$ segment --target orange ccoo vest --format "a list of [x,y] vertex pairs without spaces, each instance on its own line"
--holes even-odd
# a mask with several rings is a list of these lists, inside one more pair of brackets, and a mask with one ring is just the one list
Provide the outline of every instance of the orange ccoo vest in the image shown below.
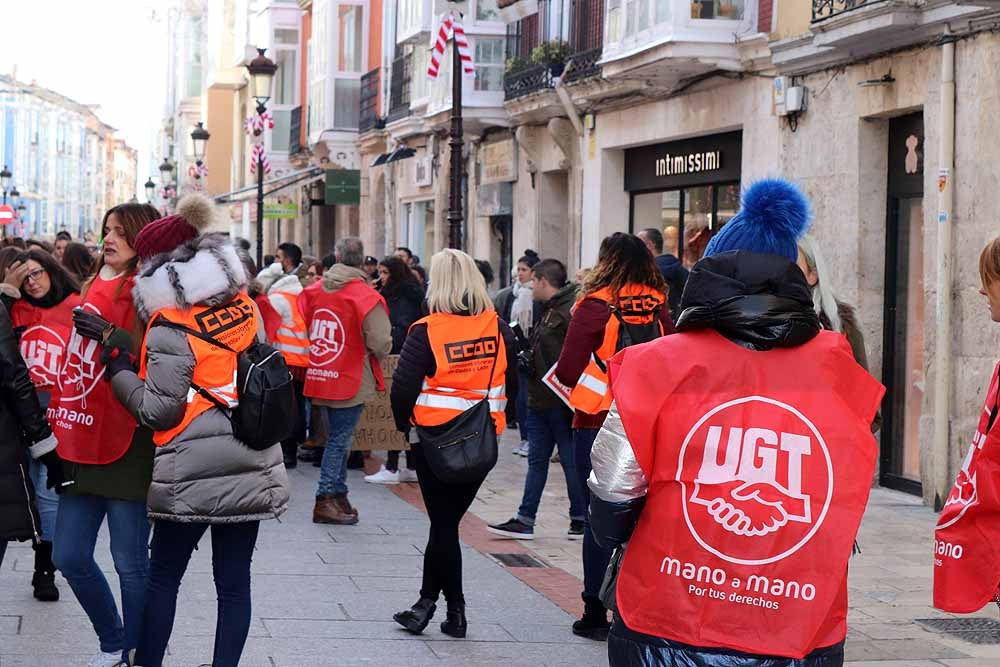
[[[195,363],[191,382],[209,392],[221,402],[234,409],[238,404],[237,384],[237,355],[254,343],[258,329],[258,315],[256,305],[244,292],[228,303],[213,307],[197,306],[185,311],[174,308],[165,308],[157,311],[151,319],[149,327],[155,326],[158,320],[165,320],[199,332],[233,349],[236,354],[189,334],[187,339],[195,358]],[[187,404],[183,418],[176,427],[154,433],[154,441],[158,447],[166,444],[183,431],[199,416],[207,410],[218,406],[193,388],[188,388]],[[147,375],[147,335],[141,348],[139,377],[145,380]]]
[[[621,325],[617,317],[612,313],[609,317],[601,346],[591,355],[591,359],[570,395],[570,401],[573,408],[588,414],[598,414],[608,410],[612,401],[605,364],[616,352]],[[607,287],[584,297],[598,299],[607,303],[609,307],[616,306],[625,322],[629,324],[648,324],[657,318],[659,310],[664,307],[666,296],[661,292],[642,285],[626,285],[617,296],[613,295]],[[664,332],[660,326],[660,336]]]
[[286,301],[291,314],[289,317],[283,317],[274,340],[274,348],[280,351],[284,357],[287,365],[303,368],[309,367],[309,356],[310,346],[308,328],[297,304],[297,297],[289,293],[280,292],[272,295]]
[[506,427],[505,410],[506,406],[505,385],[507,362],[505,345],[499,330],[497,313],[491,310],[476,316],[435,313],[413,324],[426,324],[428,337],[436,362],[435,376],[425,379],[413,412],[412,423],[421,426],[437,426],[447,422],[479,403],[488,393],[491,412],[499,435]]

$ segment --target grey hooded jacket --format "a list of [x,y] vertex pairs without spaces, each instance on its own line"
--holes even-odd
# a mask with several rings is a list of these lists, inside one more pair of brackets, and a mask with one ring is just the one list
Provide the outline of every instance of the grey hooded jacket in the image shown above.
[[[150,518],[181,522],[233,523],[275,518],[288,509],[289,489],[280,446],[276,445],[264,451],[253,451],[234,437],[228,416],[215,407],[204,412],[171,441],[157,448],[147,502]],[[169,254],[158,257],[144,267],[133,291],[138,315],[146,322],[159,310],[167,307],[190,308],[194,305],[218,305],[232,300],[247,283],[244,269],[231,243],[219,235],[202,235]],[[147,376],[144,383],[134,372],[124,371],[116,374],[111,382],[117,399],[142,423],[159,432],[175,427],[184,417],[195,361],[186,333],[165,327],[152,327],[146,336]],[[264,341],[263,326],[258,325],[258,338]]]

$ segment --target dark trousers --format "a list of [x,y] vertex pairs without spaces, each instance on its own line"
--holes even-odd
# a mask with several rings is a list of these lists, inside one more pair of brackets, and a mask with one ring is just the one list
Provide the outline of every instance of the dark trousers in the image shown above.
[[282,441],[281,446],[285,457],[295,457],[297,453],[297,446],[306,440],[306,427],[307,423],[306,408],[306,400],[304,396],[304,381],[293,380],[298,411],[298,416],[296,420],[295,429],[288,439]]
[[[582,556],[584,571],[584,587],[583,596],[597,599],[612,554],[612,550],[604,549],[598,545],[590,529],[588,512],[585,522]],[[587,481],[591,472],[591,449],[600,429],[573,429],[576,470],[580,478],[585,504],[589,509],[590,493]]]
[[193,551],[206,530],[211,529],[213,572],[218,602],[213,667],[237,667],[248,635],[251,619],[250,564],[258,534],[259,522],[225,524],[183,523],[159,520],[155,522],[150,569],[142,627],[135,663],[147,667],[160,667],[173,627],[179,587]]
[[484,480],[463,484],[449,484],[438,479],[429,468],[421,446],[416,444],[410,451],[410,459],[414,461],[419,484],[430,522],[429,539],[424,553],[423,576],[420,597],[436,600],[442,592],[449,602],[464,603],[462,581],[462,561],[459,540],[459,523],[470,506]]
[[[397,450],[393,451],[388,451],[385,465],[386,469],[394,472],[398,471],[399,467],[400,451]],[[411,456],[407,451],[406,456],[406,468],[409,470],[414,470],[414,464]]]

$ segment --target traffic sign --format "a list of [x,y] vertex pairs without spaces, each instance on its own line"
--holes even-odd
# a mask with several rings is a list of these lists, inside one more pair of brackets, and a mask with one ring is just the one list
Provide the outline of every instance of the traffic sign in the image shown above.
[[0,225],[7,225],[13,222],[15,218],[15,214],[14,210],[11,206],[7,205],[0,205]]

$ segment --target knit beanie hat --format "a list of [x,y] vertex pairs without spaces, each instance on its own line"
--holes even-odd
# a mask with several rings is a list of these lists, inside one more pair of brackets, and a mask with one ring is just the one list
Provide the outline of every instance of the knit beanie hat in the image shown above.
[[210,199],[199,193],[192,193],[183,197],[178,203],[175,214],[154,221],[144,226],[135,239],[134,248],[141,261],[145,261],[157,255],[170,252],[203,233],[211,227],[217,215],[216,205]]
[[709,242],[704,253],[705,257],[729,251],[739,250],[780,255],[794,262],[798,259],[797,240],[808,228],[812,215],[808,201],[797,185],[783,179],[766,179],[754,183],[743,192],[741,203],[741,209]]

